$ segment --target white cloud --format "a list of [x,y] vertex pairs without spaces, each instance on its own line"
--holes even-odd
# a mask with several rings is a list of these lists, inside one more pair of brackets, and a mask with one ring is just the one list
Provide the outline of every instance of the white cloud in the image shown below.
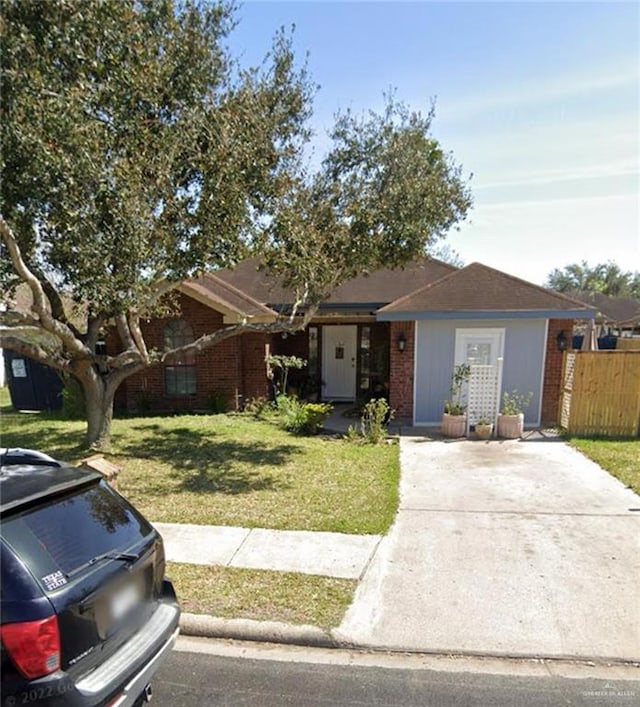
[[565,102],[587,97],[593,101],[594,94],[620,90],[633,91],[637,97],[640,72],[637,64],[633,69],[625,68],[598,75],[591,72],[580,75],[561,75],[526,81],[497,90],[468,95],[461,99],[448,100],[445,93],[438,102],[438,117],[447,123],[459,120],[467,121],[481,114],[490,114],[512,109],[519,110],[526,107],[537,109],[549,104],[560,105]]

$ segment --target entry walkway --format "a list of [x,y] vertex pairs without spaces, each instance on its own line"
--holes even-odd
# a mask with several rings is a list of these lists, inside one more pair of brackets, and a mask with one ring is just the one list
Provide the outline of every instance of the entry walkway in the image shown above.
[[380,542],[381,535],[355,535],[325,532],[287,531],[234,527],[163,523],[153,523],[164,539],[167,560],[175,562],[294,572],[357,580],[362,577]]

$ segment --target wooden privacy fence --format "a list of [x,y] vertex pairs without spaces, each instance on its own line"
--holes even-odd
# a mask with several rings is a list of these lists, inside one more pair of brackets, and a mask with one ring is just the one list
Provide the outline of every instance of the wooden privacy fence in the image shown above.
[[640,337],[632,337],[630,338],[618,338],[616,344],[616,350],[636,350],[640,351]]
[[636,436],[640,433],[640,351],[615,351],[579,351],[565,352],[563,364],[563,385],[560,409],[560,425],[572,434],[619,437]]

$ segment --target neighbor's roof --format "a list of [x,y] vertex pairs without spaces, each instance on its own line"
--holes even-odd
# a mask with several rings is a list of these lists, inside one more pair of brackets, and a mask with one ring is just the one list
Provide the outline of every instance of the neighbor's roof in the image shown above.
[[[323,308],[364,306],[375,309],[427,284],[435,281],[458,270],[453,266],[435,259],[424,258],[407,265],[403,268],[382,268],[367,275],[362,275],[345,282],[332,293]],[[216,276],[260,302],[274,306],[293,304],[293,293],[282,287],[265,269],[261,269],[259,259],[254,258],[241,262],[233,269],[227,269],[216,272]]]
[[574,318],[594,317],[594,310],[582,302],[512,276],[479,263],[473,263],[388,304],[377,312],[377,319],[384,320],[464,318],[551,317],[558,316]]
[[254,321],[269,322],[276,320],[277,313],[254,298],[213,274],[206,274],[197,279],[184,282],[179,288],[181,292],[190,296],[204,304],[218,311],[222,312],[226,323],[232,323],[247,319]]
[[597,320],[605,324],[612,324],[624,326],[637,326],[640,322],[640,301],[631,298],[623,297],[613,297],[598,292],[592,293],[581,291],[574,291],[569,293],[573,298],[583,302],[588,306],[595,308],[598,311]]

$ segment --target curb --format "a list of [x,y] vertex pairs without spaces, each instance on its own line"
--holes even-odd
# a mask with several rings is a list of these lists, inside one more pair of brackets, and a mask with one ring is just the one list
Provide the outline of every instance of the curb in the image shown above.
[[314,647],[331,648],[343,646],[328,633],[317,627],[309,625],[293,625],[282,622],[270,621],[260,621],[248,619],[226,619],[205,615],[186,613],[182,613],[180,619],[180,635],[210,638],[219,638]]
[[432,656],[445,656],[450,658],[493,659],[511,661],[528,661],[583,665],[590,667],[614,667],[640,669],[640,660],[598,656],[493,653],[478,651],[448,651],[432,649],[413,650],[394,647],[376,647],[361,645],[311,625],[296,625],[274,621],[263,621],[248,619],[226,619],[202,614],[182,613],[180,619],[180,632],[182,636],[279,644],[317,648],[345,649],[377,653]]

